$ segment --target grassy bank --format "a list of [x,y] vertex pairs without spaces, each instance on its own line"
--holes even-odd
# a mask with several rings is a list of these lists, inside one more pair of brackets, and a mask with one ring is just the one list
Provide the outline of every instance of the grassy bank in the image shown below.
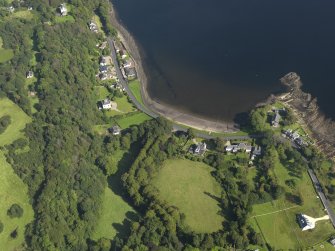
[[213,232],[221,228],[222,225],[223,217],[219,215],[220,208],[217,201],[213,197],[220,197],[221,191],[219,184],[214,179],[211,175],[212,168],[203,163],[190,161],[190,160],[179,159],[177,160],[169,160],[165,162],[157,177],[153,182],[155,186],[159,189],[161,199],[165,200],[170,204],[179,208],[181,212],[185,214],[185,222],[194,232],[205,233]]

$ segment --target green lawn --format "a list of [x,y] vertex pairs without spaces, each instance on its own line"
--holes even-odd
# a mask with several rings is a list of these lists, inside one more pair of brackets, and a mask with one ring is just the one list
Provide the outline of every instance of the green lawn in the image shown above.
[[[2,221],[4,225],[4,230],[0,235],[1,250],[18,250],[18,248],[24,241],[24,237],[25,225],[33,220],[33,211],[28,198],[26,185],[21,180],[14,172],[10,165],[6,161],[3,151],[0,151],[0,221]],[[8,99],[0,99],[0,117],[7,115],[11,115],[11,123],[5,131],[4,133],[0,134],[0,147],[11,143],[15,140],[23,136],[22,130],[26,124],[30,122],[30,118],[16,105]],[[13,203],[19,204],[24,210],[23,217],[11,219],[7,216],[7,211]],[[16,239],[12,239],[9,234],[15,230],[16,228],[18,232],[18,236]]]
[[68,22],[73,23],[75,22],[75,18],[74,20],[73,16],[69,15],[65,16],[56,16],[55,18],[55,22],[58,23],[63,23]]
[[3,63],[13,58],[14,54],[12,50],[10,49],[4,49],[3,46],[3,42],[1,36],[0,39],[0,63]]
[[115,98],[114,102],[118,103],[117,104],[117,109],[124,113],[128,113],[131,112],[136,111],[136,109],[133,105],[133,104],[129,102],[127,96],[124,95],[122,98]]
[[113,239],[117,233],[122,237],[125,237],[129,235],[130,227],[130,222],[139,218],[134,210],[128,203],[126,203],[120,195],[123,193],[123,188],[122,184],[121,177],[129,168],[133,162],[137,155],[139,150],[136,148],[135,152],[131,151],[127,153],[123,151],[117,151],[113,153],[113,157],[117,160],[118,171],[113,175],[108,178],[109,187],[107,187],[104,194],[102,211],[94,232],[92,236],[93,240],[97,240],[104,237],[109,239]]
[[165,162],[158,175],[154,180],[153,183],[160,191],[160,197],[172,205],[177,206],[186,217],[185,222],[193,231],[201,233],[209,233],[219,230],[222,226],[223,217],[219,215],[220,208],[217,201],[212,196],[220,197],[221,189],[219,185],[211,175],[212,168],[201,162],[195,162],[183,159],[176,160],[169,160]]
[[14,54],[12,50],[10,49],[1,49],[0,47],[0,63],[4,63],[4,62],[8,61],[13,58]]
[[144,113],[134,113],[133,115],[119,119],[117,120],[117,124],[123,129],[130,127],[132,125],[138,125],[148,120],[153,119]]
[[[117,103],[117,109],[120,111],[110,110],[112,111],[107,111],[107,115],[111,116],[120,115],[122,114],[136,111],[136,109],[131,102],[129,102],[127,97],[128,96],[124,95],[121,97],[114,97],[116,98],[112,101]],[[110,94],[107,88],[103,86],[96,86],[95,89],[95,94],[96,100],[97,102],[102,100],[109,96]]]
[[20,10],[22,11],[17,11],[13,13],[10,17],[19,18],[24,19],[31,20],[34,16],[33,12],[28,10]]
[[134,96],[135,96],[136,100],[144,106],[145,106],[142,98],[141,91],[141,85],[140,81],[136,79],[137,80],[134,80],[129,83],[129,87]]
[[[21,180],[14,172],[11,167],[6,161],[4,154],[1,150],[0,152],[0,215],[0,219],[4,225],[4,231],[0,235],[1,250],[7,250],[11,251],[20,246],[24,241],[24,237],[25,225],[33,220],[33,211],[31,206],[29,203],[29,199],[27,193],[27,187]],[[13,203],[17,203],[23,208],[24,212],[22,218],[16,218],[12,219],[7,216],[7,211]],[[10,237],[10,233],[16,229],[18,230],[18,236],[15,240]]]
[[[135,213],[131,206],[126,203],[120,196],[115,194],[110,188],[106,187],[104,194],[103,201],[103,207],[101,215],[97,223],[96,228],[92,237],[95,240],[99,240],[97,239],[104,238],[113,239],[118,232],[121,231],[117,229],[124,229],[124,224],[126,225],[128,224],[124,222],[127,218],[129,213]],[[123,235],[126,233],[121,233],[119,234]]]
[[0,134],[0,146],[3,146],[11,143],[15,140],[19,138],[24,136],[24,133],[22,131],[25,127],[25,125],[31,121],[31,118],[22,111],[18,106],[8,99],[6,98],[2,98],[4,99],[0,99],[0,118],[8,114],[11,118],[11,123],[3,134]]
[[105,37],[105,34],[102,27],[103,27],[100,19],[98,15],[94,15],[92,18],[93,21],[97,24],[99,32],[101,32]]
[[[296,249],[300,247],[304,248],[313,246],[328,239],[331,235],[335,233],[334,229],[329,221],[322,221],[318,222],[315,229],[302,232],[299,226],[296,222],[296,214],[303,213],[315,218],[324,216],[326,214],[320,200],[319,200],[306,170],[301,179],[290,176],[287,168],[277,161],[274,171],[280,185],[284,186],[287,191],[293,194],[297,194],[300,193],[304,202],[302,206],[300,206],[288,201],[283,197],[278,200],[253,206],[252,216],[257,216],[250,218],[250,223],[254,226],[256,231],[261,232],[268,243],[276,248],[286,250],[290,248]],[[285,184],[285,180],[294,178],[296,182],[297,186],[294,190],[290,188]],[[286,164],[294,167],[294,163]]]
[[111,94],[109,92],[108,89],[104,86],[95,86],[95,94],[96,100],[97,102],[104,99]]

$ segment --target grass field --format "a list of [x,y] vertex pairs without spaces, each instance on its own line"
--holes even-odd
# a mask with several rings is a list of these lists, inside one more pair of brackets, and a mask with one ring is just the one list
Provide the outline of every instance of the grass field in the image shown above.
[[142,98],[141,91],[141,84],[139,80],[134,80],[129,83],[129,87],[134,96],[135,96],[136,100],[144,106],[145,106]]
[[161,198],[165,200],[172,205],[176,206],[186,215],[185,222],[193,231],[201,233],[208,233],[216,231],[221,228],[223,219],[223,217],[219,215],[220,208],[217,201],[212,197],[220,197],[221,189],[219,185],[211,175],[212,168],[203,163],[190,161],[190,160],[179,159],[177,160],[167,160],[157,176],[152,183],[159,189]]
[[3,42],[1,36],[0,39],[0,63],[3,63],[13,58],[14,54],[12,50],[10,49],[4,49],[3,46]]
[[304,202],[302,206],[300,206],[288,201],[284,198],[270,202],[253,206],[252,218],[250,218],[250,222],[254,227],[256,231],[261,232],[266,242],[278,249],[286,250],[290,248],[295,250],[302,247],[304,248],[313,246],[328,239],[331,235],[335,233],[334,229],[329,221],[322,221],[318,222],[315,229],[302,232],[299,226],[296,222],[296,214],[303,213],[315,218],[324,216],[326,214],[320,200],[315,192],[313,185],[306,171],[301,179],[297,178],[294,178],[297,185],[295,189],[289,188],[285,183],[285,179],[292,179],[293,177],[289,175],[289,171],[277,160],[274,171],[280,185],[284,186],[286,190],[293,194],[301,194]]
[[136,113],[132,115],[127,117],[122,118],[117,120],[117,124],[123,129],[130,127],[132,125],[138,125],[148,120],[153,119],[144,113]]
[[124,151],[117,151],[112,155],[117,161],[118,171],[113,175],[108,178],[109,187],[105,191],[103,201],[103,207],[101,215],[96,225],[96,227],[92,237],[95,240],[105,237],[106,238],[113,239],[117,233],[119,236],[124,237],[129,234],[130,226],[131,221],[138,218],[135,211],[129,204],[124,201],[120,195],[123,191],[121,176],[128,170],[130,166],[133,162],[136,157],[139,150],[137,148],[134,152],[125,153]]
[[[29,203],[29,199],[27,193],[27,187],[14,172],[10,165],[6,161],[3,151],[0,151],[0,219],[4,225],[4,230],[0,235],[0,250],[16,250],[24,241],[24,237],[25,225],[29,223],[33,218],[33,211],[31,206]],[[4,133],[0,134],[0,147],[11,143],[15,140],[23,136],[22,130],[29,121],[30,123],[30,118],[16,105],[7,99],[0,99],[0,117],[7,115],[11,115],[11,123],[5,131]],[[19,204],[24,210],[23,217],[11,219],[7,216],[7,211],[13,203]],[[16,239],[12,239],[9,234],[15,230],[16,228],[18,232],[18,236]]]
[[98,221],[96,227],[95,231],[93,235],[93,239],[97,240],[101,238],[106,238],[113,239],[118,232],[122,235],[127,234],[122,232],[123,226],[121,225],[128,224],[124,222],[127,218],[129,214],[133,214],[135,213],[131,206],[126,203],[122,198],[114,193],[111,189],[107,187],[104,194],[103,201],[103,207],[101,216]]
[[[33,220],[33,211],[31,206],[29,203],[29,199],[27,193],[27,187],[14,172],[9,164],[7,163],[3,152],[0,151],[0,215],[0,219],[4,225],[4,231],[0,235],[0,242],[1,250],[13,250],[19,246],[24,242],[24,237],[25,225]],[[7,211],[13,203],[17,203],[23,208],[24,212],[22,218],[16,218],[12,219],[7,216]],[[16,229],[18,230],[18,236],[15,240],[10,237],[10,233]]]
[[20,11],[17,11],[13,13],[10,17],[19,18],[24,19],[31,20],[34,16],[33,12],[28,10],[24,10]]
[[132,105],[133,104],[129,102],[127,96],[124,95],[122,98],[115,98],[115,100],[114,100],[117,104],[117,109],[118,109],[124,113],[128,113],[131,112],[136,111],[136,108]]
[[8,99],[4,98],[5,99],[0,99],[0,118],[8,114],[11,118],[11,123],[3,134],[0,134],[0,146],[3,146],[10,143],[19,138],[24,136],[24,135],[22,131],[25,127],[25,125],[31,121],[31,118],[22,111],[18,106]]
[[63,23],[68,22],[73,23],[75,22],[75,18],[74,20],[73,16],[69,15],[65,16],[56,16],[55,18],[55,22],[58,23]]

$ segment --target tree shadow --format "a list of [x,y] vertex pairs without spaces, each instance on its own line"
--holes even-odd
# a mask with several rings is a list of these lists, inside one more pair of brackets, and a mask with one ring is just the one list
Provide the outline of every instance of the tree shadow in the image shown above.
[[221,198],[218,197],[208,192],[205,192],[203,193],[216,201],[220,204],[221,204]]
[[233,121],[236,125],[234,126],[239,129],[248,131],[250,129],[249,116],[249,111],[245,112],[238,113],[234,116]]
[[120,250],[120,246],[119,248],[115,240],[123,240],[129,236],[131,232],[131,226],[134,222],[139,221],[139,217],[135,212],[129,211],[126,214],[126,218],[121,222],[123,223],[113,223],[112,225],[113,227],[116,231],[117,232],[112,242],[112,250]]
[[111,190],[116,194],[124,198],[127,198],[126,192],[124,191],[122,181],[121,179],[122,175],[128,171],[132,164],[135,160],[140,150],[140,147],[138,143],[133,143],[135,144],[132,144],[129,151],[125,153],[124,154],[121,159],[118,163],[118,168],[116,173],[108,177],[108,185]]

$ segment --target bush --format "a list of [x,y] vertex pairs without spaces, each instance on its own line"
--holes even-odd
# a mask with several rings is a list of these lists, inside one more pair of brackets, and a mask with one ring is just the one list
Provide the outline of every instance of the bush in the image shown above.
[[10,236],[12,239],[16,239],[18,235],[18,231],[16,228],[15,230],[11,232]]
[[0,134],[4,132],[7,128],[11,122],[10,116],[7,115],[0,118]]
[[3,232],[4,226],[2,222],[0,220],[0,234]]
[[8,208],[7,215],[11,218],[16,218],[14,217],[20,218],[23,214],[23,209],[17,204],[13,204],[10,208],[9,210]]

